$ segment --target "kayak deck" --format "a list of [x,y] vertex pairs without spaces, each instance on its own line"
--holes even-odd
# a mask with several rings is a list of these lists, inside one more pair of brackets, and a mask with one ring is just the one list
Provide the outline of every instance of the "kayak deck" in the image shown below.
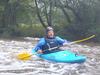
[[68,50],[61,50],[63,51],[59,51],[47,54],[35,54],[38,56],[41,58],[42,58],[49,61],[56,62],[69,63],[81,63],[85,62],[86,58],[86,57],[81,55],[77,55],[74,53]]

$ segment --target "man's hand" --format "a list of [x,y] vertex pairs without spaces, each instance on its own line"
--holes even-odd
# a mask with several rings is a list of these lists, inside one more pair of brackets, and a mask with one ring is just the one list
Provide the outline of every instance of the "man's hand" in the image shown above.
[[38,50],[37,53],[42,54],[43,54],[43,50]]
[[70,47],[71,46],[70,43],[63,43],[63,47],[67,47],[66,46]]

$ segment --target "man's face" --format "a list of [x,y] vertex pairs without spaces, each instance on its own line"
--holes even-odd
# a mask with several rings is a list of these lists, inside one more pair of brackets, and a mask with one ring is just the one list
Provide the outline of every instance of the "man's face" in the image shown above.
[[54,31],[48,31],[47,36],[51,38],[55,37],[54,36]]

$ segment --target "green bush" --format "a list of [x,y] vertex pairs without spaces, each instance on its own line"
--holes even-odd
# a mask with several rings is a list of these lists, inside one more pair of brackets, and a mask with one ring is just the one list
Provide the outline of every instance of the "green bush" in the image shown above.
[[33,37],[31,36],[36,37],[42,37],[44,34],[44,29],[41,25],[35,24],[37,25],[30,25],[20,24],[18,27],[18,31],[20,32],[20,36],[29,36]]

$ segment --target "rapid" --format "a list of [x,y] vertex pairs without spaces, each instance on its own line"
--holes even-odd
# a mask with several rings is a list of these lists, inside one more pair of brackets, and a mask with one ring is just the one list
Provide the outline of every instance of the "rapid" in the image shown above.
[[100,75],[100,56],[99,58],[100,54],[100,45],[95,45],[95,44],[91,46],[90,45],[82,44],[76,44],[72,45],[69,47],[64,47],[64,49],[65,49],[69,48],[73,50],[77,50],[80,54],[85,55],[87,58],[86,62],[80,64],[74,63],[76,64],[60,63],[50,62],[42,59],[34,55],[31,58],[31,60],[25,61],[18,60],[16,56],[18,55],[16,54],[22,53],[20,52],[26,51],[30,53],[31,55],[32,47],[33,49],[36,44],[38,42],[31,39],[25,40],[10,40],[0,39],[0,75]]

